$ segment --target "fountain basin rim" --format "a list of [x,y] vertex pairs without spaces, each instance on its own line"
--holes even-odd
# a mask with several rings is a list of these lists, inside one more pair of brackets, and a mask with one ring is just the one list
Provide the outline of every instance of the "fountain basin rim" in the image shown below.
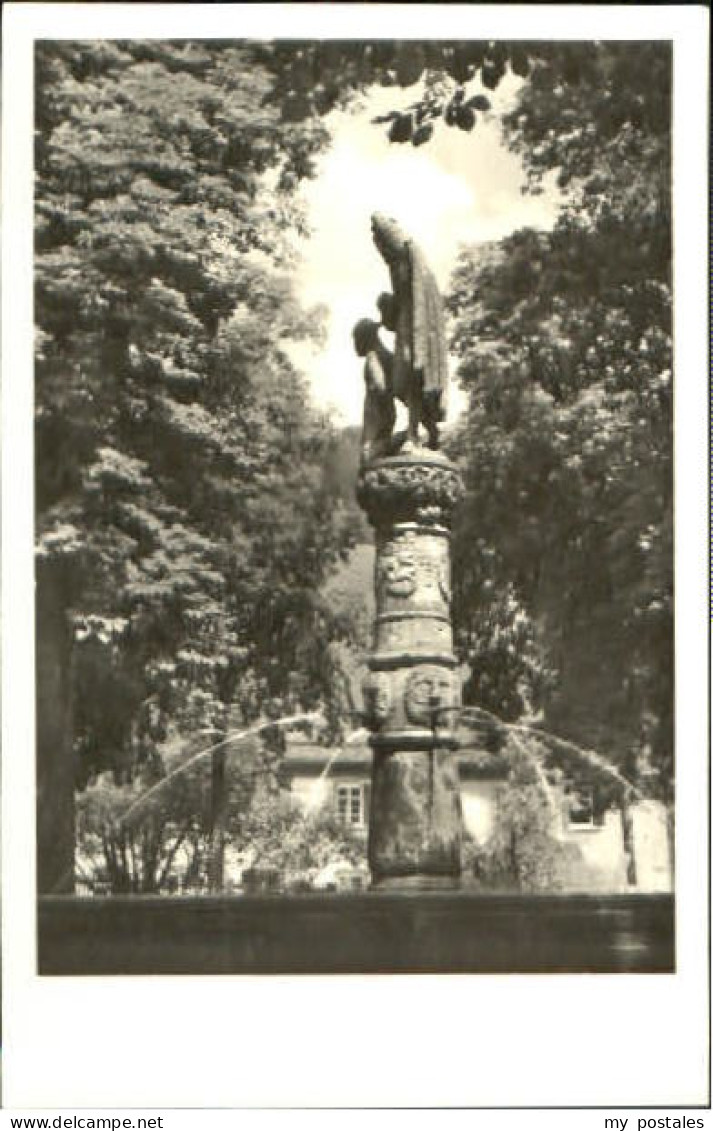
[[69,895],[45,896],[38,899],[38,972],[42,975],[310,974],[417,973],[473,974],[552,973],[675,973],[675,905],[673,895],[661,893],[540,893],[527,895],[469,889],[414,891],[378,888],[360,892],[230,895],[143,895],[85,898]]

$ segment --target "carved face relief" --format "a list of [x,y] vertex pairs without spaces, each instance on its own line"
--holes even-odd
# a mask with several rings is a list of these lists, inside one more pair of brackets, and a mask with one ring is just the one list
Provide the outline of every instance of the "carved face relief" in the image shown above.
[[414,554],[411,548],[404,546],[385,551],[380,559],[378,569],[378,581],[379,587],[384,589],[388,595],[404,598],[408,597],[414,592],[416,585],[416,563]]
[[365,721],[372,727],[380,726],[388,717],[390,713],[392,702],[389,678],[383,673],[371,673],[365,677],[362,687]]
[[454,701],[452,676],[450,672],[434,665],[424,665],[412,673],[407,682],[404,697],[406,715],[409,721],[414,724],[432,726],[435,721],[443,725],[449,721],[447,716],[438,717],[438,709],[452,706]]

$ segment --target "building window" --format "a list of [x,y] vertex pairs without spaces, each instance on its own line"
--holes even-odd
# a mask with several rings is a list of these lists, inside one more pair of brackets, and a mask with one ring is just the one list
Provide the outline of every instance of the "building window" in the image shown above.
[[359,825],[364,825],[364,794],[363,787],[358,785],[339,785],[337,789],[337,811],[339,819],[346,824]]
[[592,786],[571,786],[567,791],[567,802],[568,824],[571,829],[593,828],[595,824],[594,811],[594,792]]

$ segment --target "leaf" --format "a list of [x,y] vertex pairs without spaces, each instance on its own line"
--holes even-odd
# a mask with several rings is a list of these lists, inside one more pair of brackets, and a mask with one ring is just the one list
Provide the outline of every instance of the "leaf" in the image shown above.
[[412,42],[403,45],[399,48],[396,69],[396,77],[400,86],[407,87],[417,83],[423,74],[425,63],[423,48],[418,42]]
[[433,126],[430,124],[426,124],[418,127],[413,134],[412,143],[415,146],[419,146],[427,142],[433,134]]
[[466,105],[458,108],[455,114],[455,123],[458,128],[467,132],[473,129],[476,121],[476,114]]
[[409,114],[399,114],[390,129],[388,135],[390,141],[397,143],[403,143],[411,140],[413,129],[413,117]]
[[489,111],[491,108],[491,104],[488,98],[479,94],[467,100],[465,106],[478,111]]
[[530,63],[526,51],[516,47],[512,50],[510,57],[510,65],[514,74],[520,77],[525,78],[530,74]]
[[496,89],[504,75],[504,65],[486,60],[481,69],[481,82],[487,89],[492,90]]

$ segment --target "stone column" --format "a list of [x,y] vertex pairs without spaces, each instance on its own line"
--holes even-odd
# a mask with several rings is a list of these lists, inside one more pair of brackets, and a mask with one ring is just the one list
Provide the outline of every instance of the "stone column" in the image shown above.
[[460,681],[453,649],[450,615],[450,526],[452,509],[463,491],[457,468],[437,451],[418,450],[372,461],[361,472],[356,496],[376,531],[375,587],[376,613],[373,648],[364,685],[365,715],[374,751],[368,853],[374,888],[454,887],[459,883],[462,818],[454,725],[460,698]]

